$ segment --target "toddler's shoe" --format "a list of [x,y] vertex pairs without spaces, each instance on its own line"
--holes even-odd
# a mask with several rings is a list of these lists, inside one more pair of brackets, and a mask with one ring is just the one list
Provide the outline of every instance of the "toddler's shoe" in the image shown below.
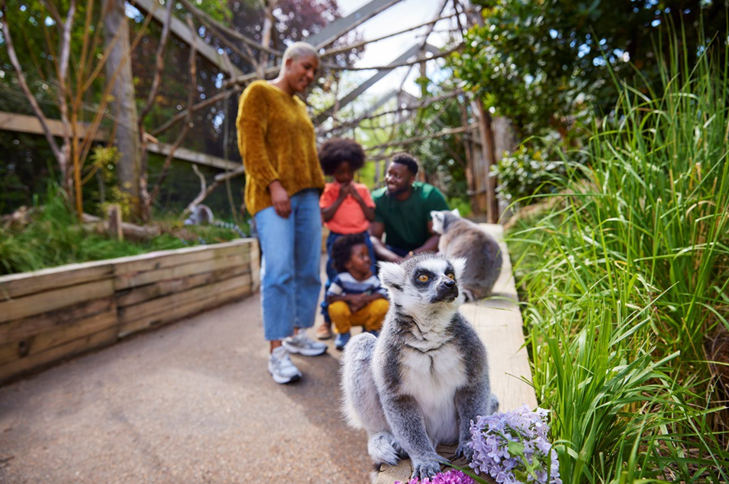
[[335,348],[340,351],[343,350],[346,345],[349,341],[351,337],[351,333],[349,332],[345,332],[347,333],[342,333],[338,334],[335,340]]
[[364,332],[374,335],[375,337],[379,337],[380,331],[378,330],[367,330]]
[[316,329],[316,335],[317,339],[322,340],[327,340],[332,338],[331,325],[325,322]]
[[301,372],[298,369],[290,360],[288,351],[283,347],[276,347],[269,357],[268,369],[276,383],[283,384],[290,383],[299,380],[302,376]]
[[283,340],[283,345],[290,353],[299,354],[306,356],[317,356],[326,352],[328,348],[326,344],[315,341],[307,336],[306,332],[301,328],[298,333]]

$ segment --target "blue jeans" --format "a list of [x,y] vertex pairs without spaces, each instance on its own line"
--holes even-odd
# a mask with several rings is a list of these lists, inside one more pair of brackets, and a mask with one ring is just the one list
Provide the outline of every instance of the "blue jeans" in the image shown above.
[[261,294],[264,335],[267,341],[280,340],[293,334],[294,328],[308,328],[313,326],[321,287],[320,272],[321,242],[321,215],[319,205],[319,192],[313,188],[296,193],[290,199],[292,213],[287,220],[277,215],[273,207],[269,207],[257,213],[254,217],[256,222],[262,255],[261,278]]
[[[326,243],[326,247],[328,259],[327,258],[326,272],[328,279],[327,283],[329,284],[336,276],[340,272],[335,269],[332,257],[331,258],[333,243],[345,235],[333,232],[329,233]],[[372,274],[376,274],[377,270],[376,265],[376,260],[373,246],[368,232],[366,231],[359,235],[364,235],[364,241],[368,249],[372,264],[371,265]]]

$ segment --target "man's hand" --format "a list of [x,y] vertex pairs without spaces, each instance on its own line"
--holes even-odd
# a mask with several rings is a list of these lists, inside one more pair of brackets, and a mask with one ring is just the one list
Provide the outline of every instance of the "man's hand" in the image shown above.
[[268,188],[275,211],[277,215],[283,218],[288,218],[291,213],[291,209],[290,200],[286,191],[278,180],[275,180],[269,184]]

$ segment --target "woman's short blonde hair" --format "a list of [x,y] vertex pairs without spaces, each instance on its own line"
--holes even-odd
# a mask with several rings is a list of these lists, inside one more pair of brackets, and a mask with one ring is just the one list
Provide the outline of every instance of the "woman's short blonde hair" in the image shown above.
[[286,48],[283,57],[281,67],[281,73],[285,71],[286,64],[289,59],[295,60],[305,56],[311,55],[315,56],[318,61],[319,59],[318,52],[314,46],[305,42],[295,42]]

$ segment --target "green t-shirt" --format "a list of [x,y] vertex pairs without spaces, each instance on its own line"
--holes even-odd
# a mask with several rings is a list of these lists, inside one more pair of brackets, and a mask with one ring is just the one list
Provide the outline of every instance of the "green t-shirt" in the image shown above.
[[406,200],[400,201],[387,195],[386,187],[375,190],[372,194],[375,205],[375,220],[385,224],[386,243],[392,246],[409,251],[413,250],[423,245],[431,235],[428,229],[428,223],[431,219],[430,212],[450,209],[442,193],[435,187],[429,184],[420,182],[414,182],[411,194]]

